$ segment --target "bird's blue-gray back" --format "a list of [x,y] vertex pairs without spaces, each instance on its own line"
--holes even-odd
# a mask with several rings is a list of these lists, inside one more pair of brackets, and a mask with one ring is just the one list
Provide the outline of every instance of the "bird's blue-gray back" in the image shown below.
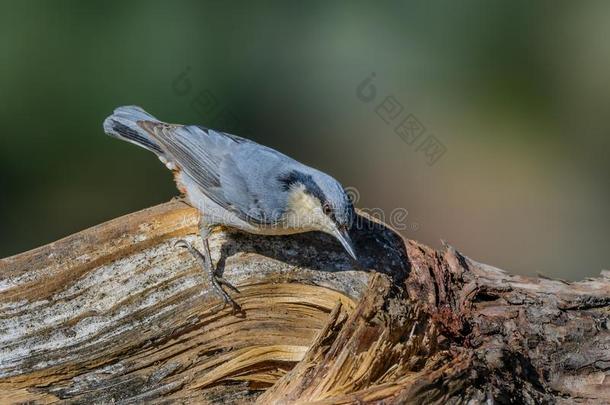
[[298,162],[276,151],[243,138],[195,126],[172,126],[160,125],[154,129],[154,137],[162,147],[168,160],[172,161],[197,183],[208,198],[236,214],[243,219],[261,224],[275,224],[284,213],[288,193],[284,190],[278,193],[260,193],[265,190],[281,190],[278,183],[285,174],[301,166]]

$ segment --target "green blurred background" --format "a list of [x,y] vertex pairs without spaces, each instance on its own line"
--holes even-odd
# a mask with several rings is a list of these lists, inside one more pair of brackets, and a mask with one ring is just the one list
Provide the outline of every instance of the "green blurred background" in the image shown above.
[[[408,209],[404,235],[436,247],[445,239],[473,258],[514,272],[575,279],[597,275],[601,269],[610,267],[610,180],[610,2],[449,1],[384,3],[376,2],[276,2],[122,1],[88,2],[1,1],[0,18],[0,257],[24,251],[118,216],[166,201],[177,193],[168,170],[149,152],[103,135],[101,121],[118,105],[137,104],[165,121],[203,124],[246,136],[328,172],[359,192],[358,207],[382,208],[386,214],[399,207]],[[409,114],[413,114],[447,151],[431,166],[424,152],[404,142],[374,111],[385,96],[394,96]],[[357,86],[374,72],[377,98],[368,104],[357,97]]]

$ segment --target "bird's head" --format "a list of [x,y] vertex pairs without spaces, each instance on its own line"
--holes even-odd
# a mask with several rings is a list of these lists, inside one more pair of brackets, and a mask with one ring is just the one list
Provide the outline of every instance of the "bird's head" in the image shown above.
[[305,230],[315,230],[327,233],[338,239],[350,256],[357,261],[357,257],[349,235],[349,231],[355,218],[355,213],[353,203],[339,182],[330,176],[309,167],[307,171],[293,170],[281,177],[280,182],[288,193],[286,218],[289,226]]

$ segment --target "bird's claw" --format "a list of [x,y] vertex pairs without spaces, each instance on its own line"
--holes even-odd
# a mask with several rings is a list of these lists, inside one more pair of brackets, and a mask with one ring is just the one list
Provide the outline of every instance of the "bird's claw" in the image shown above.
[[232,285],[230,282],[223,278],[219,276],[216,276],[216,280],[217,280],[219,284],[224,285],[233,291],[239,294],[240,293],[241,293],[239,289]]
[[223,304],[222,309],[224,309],[228,303],[232,306],[232,313],[243,312],[241,306],[231,298],[229,294],[222,289],[221,285],[225,285],[232,290],[240,294],[240,291],[225,279],[215,274],[212,277],[212,284],[214,288],[218,295],[220,295],[223,300]]
[[174,242],[173,247],[176,248],[178,247],[188,249],[190,250],[192,247],[192,245],[187,241],[183,239],[181,239]]
[[225,308],[227,304],[231,304],[232,308],[232,313],[243,313],[241,306],[230,297],[229,294],[222,289],[221,285],[223,285],[235,292],[240,294],[240,291],[228,281],[222,277],[216,274],[211,264],[211,261],[206,260],[205,256],[190,243],[183,239],[181,239],[176,241],[173,245],[175,247],[185,248],[198,260],[209,275],[212,286],[215,292],[222,298],[223,302],[220,309],[221,310]]
[[227,304],[230,304],[232,308],[231,313],[234,314],[244,314],[245,312],[240,305],[233,300],[232,299],[226,300],[223,297],[223,302],[218,304],[214,307],[213,306],[212,312],[217,312],[221,311],[226,308]]
[[223,310],[226,306],[226,304],[230,304],[232,308],[232,314],[243,313],[244,313],[243,309],[242,308],[237,302],[230,298],[229,297],[228,303],[226,300],[223,305]]

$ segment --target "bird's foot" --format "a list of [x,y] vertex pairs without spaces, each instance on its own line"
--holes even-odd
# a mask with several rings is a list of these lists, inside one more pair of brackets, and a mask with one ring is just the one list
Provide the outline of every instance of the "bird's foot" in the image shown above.
[[240,291],[227,280],[216,273],[211,263],[211,259],[206,260],[206,257],[198,250],[194,247],[188,241],[181,239],[174,244],[174,247],[179,247],[187,249],[200,264],[208,275],[211,284],[215,292],[220,296],[223,301],[221,309],[225,308],[227,304],[231,304],[233,313],[242,313],[243,311],[239,304],[232,299],[228,293],[223,290],[222,285],[223,285],[235,292],[240,294]]

